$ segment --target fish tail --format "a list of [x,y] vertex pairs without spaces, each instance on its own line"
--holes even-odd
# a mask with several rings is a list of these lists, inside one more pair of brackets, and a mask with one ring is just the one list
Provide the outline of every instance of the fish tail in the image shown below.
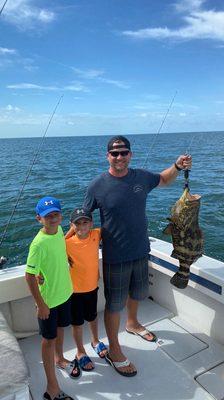
[[190,268],[189,265],[183,262],[180,262],[180,266],[179,269],[174,275],[171,279],[170,282],[172,284],[176,287],[180,289],[183,289],[187,287],[189,279],[190,272]]

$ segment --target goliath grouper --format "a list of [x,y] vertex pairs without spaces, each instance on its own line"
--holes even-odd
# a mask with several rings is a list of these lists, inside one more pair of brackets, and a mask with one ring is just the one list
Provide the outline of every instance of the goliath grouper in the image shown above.
[[191,195],[187,186],[182,195],[172,208],[171,213],[171,217],[167,218],[170,222],[163,232],[171,235],[174,249],[171,256],[179,260],[179,269],[170,280],[173,285],[181,289],[184,289],[188,283],[190,271],[190,265],[198,259],[202,255],[203,247],[203,239],[202,232],[199,226],[198,219],[201,195]]

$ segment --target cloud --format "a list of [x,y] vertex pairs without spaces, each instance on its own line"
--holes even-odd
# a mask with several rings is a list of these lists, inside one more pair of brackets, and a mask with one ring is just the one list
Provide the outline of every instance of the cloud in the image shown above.
[[200,10],[202,5],[207,1],[205,0],[183,0],[176,3],[174,3],[174,8],[179,12],[189,11],[193,11]]
[[55,13],[45,8],[40,8],[36,6],[34,0],[12,0],[14,1],[9,1],[6,5],[4,9],[4,13],[2,15],[5,20],[9,23],[15,25],[18,29],[22,30],[31,29],[35,29],[37,24],[46,25],[54,21],[56,17]]
[[22,110],[20,108],[16,106],[11,106],[13,105],[9,104],[1,110],[10,112],[12,111],[14,112],[18,112]]
[[17,59],[17,51],[14,49],[10,48],[0,47],[0,68],[7,68],[14,63]]
[[47,86],[42,86],[34,84],[28,83],[21,83],[19,84],[15,84],[7,85],[7,88],[10,89],[19,89],[28,90],[32,89],[45,90],[55,90],[55,87]]
[[115,86],[119,88],[126,89],[128,89],[130,86],[125,83],[124,83],[121,81],[114,80],[110,79],[106,79],[106,78],[99,77],[98,80],[104,83],[110,84]]
[[104,74],[104,70],[99,70],[93,69],[83,70],[76,68],[72,68],[76,74],[85,79],[91,79],[98,78],[98,77],[103,75]]
[[0,63],[0,67],[7,68],[11,65],[17,65],[22,66],[25,70],[29,71],[33,71],[38,69],[39,67],[33,64],[36,62],[31,58],[23,58],[16,49],[1,47],[0,48],[0,54],[1,58]]
[[2,56],[7,55],[5,56],[10,55],[15,55],[17,53],[15,49],[11,49],[2,47],[0,47],[0,55],[4,55]]
[[224,100],[219,100],[215,101],[215,104],[222,105],[224,104]]
[[126,36],[138,39],[170,39],[183,41],[183,40],[206,39],[224,41],[224,12],[220,11],[202,9],[204,2],[203,0],[183,0],[174,4],[176,12],[186,13],[182,18],[184,25],[177,29],[173,29],[166,27],[160,27],[140,29],[136,31],[123,31],[122,34]]
[[85,86],[78,82],[69,85],[61,87],[57,86],[49,86],[39,85],[31,83],[26,83],[12,84],[5,86],[9,89],[26,90],[34,90],[41,91],[39,90],[46,91],[65,91],[84,92],[89,92],[89,89],[85,87]]
[[3,69],[7,68],[11,65],[15,63],[17,59],[17,51],[14,49],[7,48],[3,47],[0,47],[0,68],[4,68]]
[[75,84],[68,85],[63,87],[63,90],[71,91],[80,92],[89,92],[91,91],[87,88],[81,83],[73,83]]
[[38,70],[40,68],[36,65],[34,65],[35,61],[33,59],[29,58],[20,58],[18,61],[18,63],[22,65],[24,69],[30,72]]
[[72,68],[74,72],[84,79],[92,79],[97,81],[100,82],[116,86],[117,87],[124,89],[128,89],[129,87],[127,84],[121,81],[117,80],[109,79],[104,77],[105,71],[101,69],[100,70],[94,69],[83,70],[75,68]]
[[9,104],[4,107],[1,107],[0,110],[0,123],[6,123],[6,124],[12,121],[16,120],[21,117],[20,116],[22,110],[19,107]]

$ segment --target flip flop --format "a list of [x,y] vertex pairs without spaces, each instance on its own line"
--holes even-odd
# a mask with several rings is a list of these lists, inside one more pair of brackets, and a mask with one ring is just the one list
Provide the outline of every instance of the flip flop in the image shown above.
[[[83,356],[79,359],[76,357],[76,359],[81,369],[86,372],[92,371],[94,368],[93,362],[92,361],[89,356],[85,355]],[[88,363],[92,363],[92,368],[88,369],[87,370],[86,366]]]
[[[64,367],[62,367],[58,365],[56,365],[57,368],[61,370],[66,372],[71,379],[76,379],[80,377],[81,375],[81,371],[79,367],[79,363],[78,363],[77,359],[74,359],[73,361],[68,364]],[[76,370],[78,371],[75,371]]]
[[105,354],[101,355],[100,354],[103,350],[107,350],[108,352],[108,350],[104,343],[103,342],[99,342],[95,347],[91,342],[91,345],[94,350],[100,358],[105,358]]
[[50,393],[46,392],[44,393],[43,398],[45,400],[73,400],[75,399],[70,396],[66,394],[62,391],[60,391],[58,395],[53,398],[48,394]]
[[130,366],[131,362],[127,359],[124,361],[120,362],[116,362],[111,359],[108,353],[107,353],[105,357],[105,360],[121,375],[127,377],[132,377],[136,375],[138,371],[126,372],[119,370],[119,368],[123,367]]
[[[154,333],[149,331],[150,330],[145,329],[139,332],[131,331],[126,328],[126,332],[130,334],[137,335],[135,336],[140,336],[140,337],[148,342],[155,342],[157,341],[157,337]],[[143,336],[147,335],[148,334],[152,335],[152,339],[150,340],[147,339]]]

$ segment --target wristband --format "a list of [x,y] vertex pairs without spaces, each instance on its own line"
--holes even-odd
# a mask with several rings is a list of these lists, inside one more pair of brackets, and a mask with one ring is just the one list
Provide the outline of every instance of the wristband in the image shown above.
[[174,165],[176,169],[178,172],[183,170],[181,169],[183,168],[178,167],[178,166],[175,161]]

